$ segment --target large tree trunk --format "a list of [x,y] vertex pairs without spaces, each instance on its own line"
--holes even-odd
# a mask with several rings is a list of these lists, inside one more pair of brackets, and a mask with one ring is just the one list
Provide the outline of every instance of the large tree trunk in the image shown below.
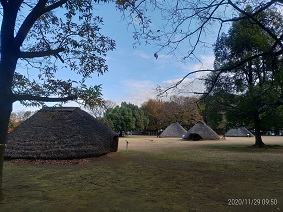
[[3,170],[4,158],[5,147],[7,136],[9,121],[12,110],[13,99],[13,95],[11,90],[12,84],[12,76],[8,70],[10,69],[6,68],[5,70],[3,63],[0,66],[0,202],[2,202],[4,198],[3,196],[2,183]]
[[[2,201],[3,200],[2,181],[3,170],[4,156],[5,147],[8,129],[9,121],[12,110],[12,106],[14,101],[13,96],[12,90],[12,85],[13,77],[16,65],[16,58],[12,56],[10,57],[6,55],[6,54],[2,52],[1,54],[0,75],[0,201]],[[6,52],[10,53],[8,50]],[[3,51],[3,49],[0,50]]]
[[15,64],[17,63],[4,63],[2,60],[0,67],[0,202],[3,201],[2,181],[3,171],[4,157],[5,147],[7,136],[9,121],[12,110],[12,107],[14,99],[13,100],[12,85],[13,75],[15,68]]
[[254,146],[257,147],[265,147],[265,145],[262,140],[260,131],[261,129],[261,121],[259,117],[259,116],[258,112],[254,117],[255,131],[255,142]]
[[22,4],[22,1],[16,1],[13,3],[9,2],[5,2],[6,6],[3,10],[2,18],[1,35],[1,51],[0,74],[0,195],[0,199],[3,200],[2,181],[3,169],[4,159],[4,155],[6,140],[10,115],[12,111],[12,105],[14,100],[12,90],[12,83],[16,67],[17,62],[20,52],[20,47],[21,43],[16,44],[14,35],[15,31],[15,26],[17,14],[21,4]]
[[[12,111],[12,103],[13,102],[9,101],[1,95],[0,94],[0,202],[2,202],[4,198],[3,194],[2,183],[3,170],[4,158],[5,147],[7,136],[8,127],[10,115]],[[1,94],[1,90],[0,93]]]

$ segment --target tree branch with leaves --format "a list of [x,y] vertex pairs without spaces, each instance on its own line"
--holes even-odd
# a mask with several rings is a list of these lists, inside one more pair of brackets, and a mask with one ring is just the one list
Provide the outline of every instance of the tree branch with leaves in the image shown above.
[[[94,8],[98,2],[106,2],[108,1],[85,0],[87,1],[65,0],[50,0],[28,1],[24,0],[14,1],[0,1],[1,19],[1,39],[0,86],[0,190],[2,199],[2,177],[4,153],[10,115],[12,111],[12,105],[16,100],[27,106],[44,106],[46,102],[65,102],[70,100],[74,100],[84,105],[94,106],[102,103],[101,85],[86,85],[86,80],[92,77],[93,73],[103,74],[108,70],[105,59],[107,52],[115,49],[115,41],[101,34],[100,29],[103,22],[102,18],[94,15]],[[81,80],[71,79],[75,76]],[[69,80],[67,76],[71,76]]]

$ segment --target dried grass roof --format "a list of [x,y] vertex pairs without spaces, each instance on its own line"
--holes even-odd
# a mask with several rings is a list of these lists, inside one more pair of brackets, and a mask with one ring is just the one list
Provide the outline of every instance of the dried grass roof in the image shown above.
[[244,127],[240,127],[240,128],[231,129],[225,133],[225,136],[228,137],[247,137],[249,133],[249,137],[254,137],[254,135],[248,130]]
[[172,123],[158,136],[161,137],[178,137],[182,138],[182,137],[186,132],[186,130],[178,123]]
[[117,151],[118,140],[117,135],[114,131],[84,111],[79,108],[43,108],[15,129],[8,135],[7,146],[5,152],[5,158],[42,159],[65,159],[82,158],[100,156],[108,153],[111,151]]
[[194,126],[187,131],[183,138],[187,140],[192,140],[192,137],[195,135],[197,135],[201,137],[201,139],[206,140],[215,140],[220,139],[219,135],[207,125],[203,122],[202,121],[198,121]]

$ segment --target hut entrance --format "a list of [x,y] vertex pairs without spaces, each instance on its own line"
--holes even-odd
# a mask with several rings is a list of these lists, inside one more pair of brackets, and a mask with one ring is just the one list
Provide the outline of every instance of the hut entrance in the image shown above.
[[189,140],[198,141],[202,139],[202,138],[199,134],[193,133],[192,132],[189,136]]

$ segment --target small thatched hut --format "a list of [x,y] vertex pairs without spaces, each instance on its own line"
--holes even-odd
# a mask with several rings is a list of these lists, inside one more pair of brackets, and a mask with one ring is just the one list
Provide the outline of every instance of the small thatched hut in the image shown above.
[[226,136],[224,137],[254,137],[254,136],[249,130],[244,127],[240,127],[240,128],[231,129],[227,131],[224,135]]
[[5,152],[5,158],[10,159],[20,158],[23,159],[67,159],[82,158],[100,156],[117,150],[118,146],[118,136],[114,131],[96,119],[86,112],[77,107],[61,108],[43,108],[11,132],[8,136],[7,144]]
[[219,135],[203,122],[202,121],[198,121],[194,126],[187,131],[183,138],[183,139],[190,140],[215,140],[220,139]]
[[178,123],[172,123],[158,136],[162,138],[163,137],[177,137],[182,138],[182,137],[186,132],[186,130]]

